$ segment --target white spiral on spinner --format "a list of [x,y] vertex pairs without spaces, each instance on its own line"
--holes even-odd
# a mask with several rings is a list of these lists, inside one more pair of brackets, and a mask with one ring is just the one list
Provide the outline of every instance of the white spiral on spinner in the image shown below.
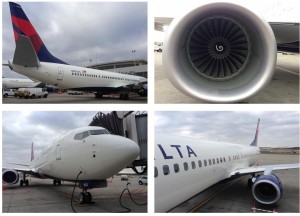
[[216,45],[216,50],[219,52],[223,51],[223,46],[221,45],[217,46],[219,45]]

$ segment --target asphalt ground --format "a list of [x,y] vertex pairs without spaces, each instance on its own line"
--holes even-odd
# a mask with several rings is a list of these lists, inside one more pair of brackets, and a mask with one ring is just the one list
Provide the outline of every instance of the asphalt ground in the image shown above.
[[[271,81],[267,87],[257,94],[244,101],[239,102],[241,103],[263,104],[272,103],[278,103],[299,104],[299,54],[293,54],[285,55],[281,53],[278,53],[277,58],[277,63],[274,75]],[[160,104],[171,104],[179,103],[188,104],[209,103],[202,100],[191,98],[185,95],[176,89],[170,82],[166,76],[163,70],[162,57],[162,53],[154,52],[155,58],[155,103]]]
[[[71,205],[71,197],[74,185],[74,183],[68,182],[63,182],[60,186],[52,184],[52,180],[44,179],[29,178],[29,186],[20,187],[18,184],[9,186],[5,186],[5,190],[2,191],[2,212],[5,213],[30,213],[69,213],[73,212]],[[138,176],[129,176],[129,181],[121,181],[120,175],[113,178],[108,179],[108,187],[104,188],[95,188],[89,191],[93,197],[94,204],[88,204],[80,205],[78,198],[81,191],[77,186],[74,193],[73,206],[76,212],[84,213],[99,212],[116,213],[127,212],[128,210],[122,207],[119,202],[119,198],[122,192],[126,188],[127,182],[132,183],[128,187],[130,194],[136,203],[141,204],[147,203],[147,185],[138,185]],[[129,208],[132,212],[147,212],[147,205],[136,205],[131,199],[128,192],[125,191],[121,199],[121,204],[125,207]]]
[[[283,191],[282,197],[275,205],[269,206],[256,203],[252,196],[251,189],[247,187],[247,182],[250,175],[240,177],[231,181],[219,183],[202,192],[173,209],[171,212],[190,212],[213,213],[244,213],[261,212],[259,213],[267,212],[290,213],[299,213],[299,169],[292,169],[290,170],[285,170],[275,171],[274,174],[278,176],[282,183]],[[278,164],[299,163],[299,155],[264,154],[261,154],[257,164],[261,165]]]
[[104,95],[105,96],[101,99],[96,99],[93,93],[90,93],[82,95],[69,95],[66,93],[61,94],[55,93],[49,93],[48,97],[46,98],[25,99],[25,98],[12,97],[2,98],[2,103],[5,104],[146,104],[147,102],[147,97],[142,97],[136,94],[130,94],[129,96],[129,100],[120,100],[118,94]]

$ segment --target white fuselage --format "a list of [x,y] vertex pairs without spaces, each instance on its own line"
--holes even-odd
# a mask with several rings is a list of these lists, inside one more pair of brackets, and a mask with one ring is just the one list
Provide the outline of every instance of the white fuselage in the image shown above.
[[41,83],[39,82],[35,82],[29,79],[25,79],[11,78],[2,78],[2,88],[14,89],[19,88],[21,88],[34,87]]
[[70,65],[51,63],[44,62],[40,62],[41,66],[39,67],[26,67],[14,64],[12,66],[13,70],[19,73],[47,84],[66,89],[99,89],[103,88],[103,90],[112,88],[116,88],[120,87],[139,83],[148,81],[147,79],[142,77],[131,75],[117,73],[81,67]]
[[64,180],[75,180],[79,172],[82,171],[82,174],[80,175],[78,180],[101,180],[112,176],[117,173],[136,159],[139,153],[139,148],[137,144],[131,140],[124,137],[108,134],[90,135],[84,138],[74,138],[80,134],[93,130],[106,130],[100,127],[94,127],[93,126],[76,129],[66,134],[61,136],[54,141],[53,144],[32,161],[30,165],[31,170],[46,178],[54,178]]
[[206,141],[185,137],[161,135],[157,135],[155,141],[155,212],[165,212],[169,210],[195,195],[212,185],[224,179],[229,178],[235,169],[248,167],[254,164],[260,152],[258,147],[254,146],[246,146],[234,144]]

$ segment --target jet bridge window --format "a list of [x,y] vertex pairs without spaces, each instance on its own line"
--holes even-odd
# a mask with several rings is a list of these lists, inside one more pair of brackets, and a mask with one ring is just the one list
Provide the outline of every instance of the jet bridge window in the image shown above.
[[164,165],[163,167],[163,171],[164,175],[168,175],[170,173],[169,166],[168,165]]

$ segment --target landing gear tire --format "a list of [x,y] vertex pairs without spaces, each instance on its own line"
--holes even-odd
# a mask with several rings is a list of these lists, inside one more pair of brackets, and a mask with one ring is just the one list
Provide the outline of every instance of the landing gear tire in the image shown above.
[[128,100],[129,98],[129,97],[128,93],[121,93],[119,97],[121,100]]
[[95,98],[96,98],[100,99],[103,98],[103,94],[101,92],[97,92],[96,94],[95,92]]
[[253,178],[249,178],[248,181],[247,185],[249,189],[250,188],[251,188],[253,184],[252,179]]
[[87,192],[82,192],[79,194],[79,198],[80,204],[82,204],[91,203],[92,201],[92,197],[91,193]]

